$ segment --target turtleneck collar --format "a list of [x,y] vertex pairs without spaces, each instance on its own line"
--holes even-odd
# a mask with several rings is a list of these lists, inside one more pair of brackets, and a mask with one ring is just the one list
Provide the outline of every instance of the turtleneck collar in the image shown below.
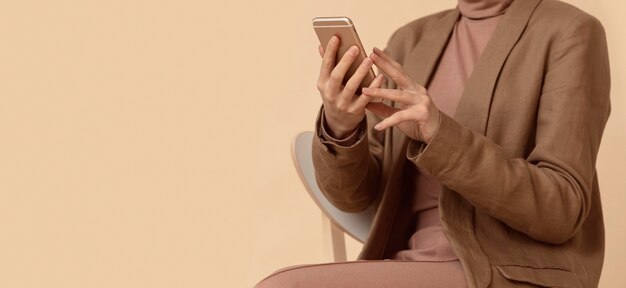
[[487,18],[504,14],[505,10],[510,5],[513,0],[458,0],[458,8],[462,16],[472,19],[480,19]]

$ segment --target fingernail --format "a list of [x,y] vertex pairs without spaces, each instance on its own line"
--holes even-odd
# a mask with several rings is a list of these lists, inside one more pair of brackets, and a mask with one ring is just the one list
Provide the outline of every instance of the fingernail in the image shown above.
[[330,41],[331,41],[332,44],[336,44],[338,40],[338,37],[337,36],[333,36]]
[[369,56],[372,60],[374,60],[378,59],[378,55],[377,55],[373,53]]
[[378,124],[376,124],[374,128],[377,130],[381,130],[382,126],[382,124],[380,123]]
[[363,66],[368,66],[372,64],[372,62],[370,58],[365,58],[363,61]]
[[363,87],[362,89],[362,93],[368,93],[366,92],[370,91],[368,87]]
[[356,55],[358,52],[358,48],[356,46],[352,46],[350,49],[350,53],[353,55]]

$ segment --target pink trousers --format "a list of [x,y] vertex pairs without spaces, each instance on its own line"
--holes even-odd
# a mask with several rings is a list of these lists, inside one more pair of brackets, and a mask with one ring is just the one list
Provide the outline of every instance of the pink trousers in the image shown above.
[[469,287],[464,277],[463,268],[459,261],[432,262],[389,260],[361,260],[354,261],[292,266],[280,269],[264,279],[254,287],[258,288],[279,287],[395,287],[399,288],[406,287],[428,287],[432,288],[443,287]]

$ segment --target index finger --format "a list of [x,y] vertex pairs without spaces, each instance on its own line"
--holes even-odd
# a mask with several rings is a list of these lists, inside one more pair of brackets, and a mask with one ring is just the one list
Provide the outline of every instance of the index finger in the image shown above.
[[376,66],[391,78],[400,88],[405,89],[411,89],[414,87],[414,83],[406,73],[400,64],[395,61],[388,55],[379,49],[374,47],[374,53],[370,56]]

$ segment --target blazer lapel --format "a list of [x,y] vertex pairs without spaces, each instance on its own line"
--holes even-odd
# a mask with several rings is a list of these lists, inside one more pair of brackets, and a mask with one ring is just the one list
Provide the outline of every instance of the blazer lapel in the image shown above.
[[446,45],[460,14],[458,9],[454,9],[438,21],[431,30],[426,31],[414,49],[410,53],[405,60],[404,68],[414,81],[423,86],[428,87],[429,82],[439,60],[445,49]]
[[[401,177],[406,159],[405,154],[410,138],[396,128],[390,130],[393,141],[390,158],[397,160],[390,172],[381,201],[378,212],[375,217],[372,231],[358,259],[383,259],[389,246],[390,235],[396,214],[402,192]],[[455,9],[441,18],[432,30],[426,31],[417,45],[409,53],[404,62],[403,66],[412,79],[421,85],[426,85],[446,45],[448,39],[459,16],[459,11]],[[391,104],[395,106],[396,102]]]
[[[475,66],[466,85],[454,118],[462,125],[468,127],[476,133],[485,135],[486,132],[492,97],[497,79],[508,55],[521,36],[536,6],[542,0],[516,0],[511,3]],[[464,266],[471,271],[465,275],[474,287],[487,287],[491,280],[491,269],[487,258],[476,238],[474,230],[474,207],[456,192],[444,187],[439,199],[440,213],[442,225],[453,247],[466,247],[466,249],[454,249]]]
[[[405,70],[413,80],[427,88],[431,78],[447,44],[448,40],[459,17],[460,13],[458,9],[453,9],[439,20],[430,30],[426,31],[416,46],[409,54],[406,58],[403,65]],[[405,152],[410,139],[403,133],[397,133],[400,141],[401,145],[401,153]]]
[[509,54],[521,36],[526,27],[530,17],[541,0],[518,0],[511,3],[477,62],[467,82],[456,112],[454,117],[459,123],[484,136],[486,132],[491,101],[497,79],[505,61]]

